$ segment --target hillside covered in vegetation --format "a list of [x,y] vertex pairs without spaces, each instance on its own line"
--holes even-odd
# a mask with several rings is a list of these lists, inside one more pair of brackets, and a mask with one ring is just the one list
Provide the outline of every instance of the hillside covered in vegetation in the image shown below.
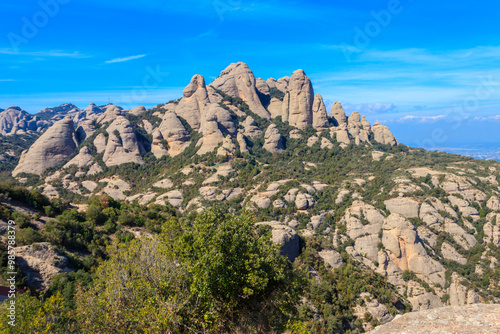
[[[184,90],[182,98],[150,109],[138,108],[126,111],[112,104],[101,108],[91,104],[86,110],[57,108],[45,111],[43,119],[55,121],[44,132],[11,134],[8,145],[16,145],[19,136],[34,136],[18,161],[5,168],[0,189],[2,245],[7,246],[7,220],[16,221],[17,285],[30,291],[18,297],[18,327],[9,328],[4,312],[1,316],[3,330],[20,333],[34,331],[55,333],[206,332],[238,332],[361,333],[391,321],[398,314],[447,306],[500,302],[500,256],[500,163],[407,147],[397,141],[388,128],[378,123],[371,125],[357,111],[347,116],[338,102],[327,112],[321,95],[315,93],[307,76],[300,70],[278,80],[256,78],[244,63],[232,64],[208,86],[201,75],[195,75]],[[7,254],[2,251],[2,279],[7,279]]]

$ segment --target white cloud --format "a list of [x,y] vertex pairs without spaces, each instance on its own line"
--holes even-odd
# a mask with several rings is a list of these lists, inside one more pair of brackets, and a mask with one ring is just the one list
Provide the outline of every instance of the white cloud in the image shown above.
[[477,116],[473,118],[473,120],[478,121],[483,121],[496,120],[500,120],[500,115],[494,115],[490,116],[486,116],[488,117],[482,116]]
[[417,121],[423,123],[431,122],[435,122],[441,120],[442,120],[448,117],[447,115],[427,116],[426,116],[407,115],[397,120],[398,122]]
[[343,106],[344,110],[352,112],[353,111],[357,111],[363,114],[375,114],[388,113],[397,109],[397,107],[392,103],[368,103],[356,104],[344,103]]
[[141,54],[141,55],[128,56],[128,57],[117,58],[110,60],[104,62],[108,64],[110,63],[113,63],[124,62],[128,61],[142,58],[148,55],[144,54]]
[[32,51],[21,51],[13,49],[4,48],[0,50],[0,54],[11,55],[33,56],[34,57],[53,57],[76,58],[87,58],[91,56],[80,53],[76,51],[74,52],[70,52],[59,50]]

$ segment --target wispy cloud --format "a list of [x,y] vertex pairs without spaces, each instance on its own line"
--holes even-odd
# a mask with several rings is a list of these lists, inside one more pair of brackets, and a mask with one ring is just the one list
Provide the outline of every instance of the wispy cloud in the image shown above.
[[431,122],[435,122],[441,120],[442,120],[448,117],[447,115],[426,116],[425,116],[407,115],[396,121],[401,122],[405,122],[410,121],[412,122],[417,121],[422,123]]
[[392,103],[373,103],[353,104],[347,103],[342,106],[347,111],[357,111],[363,114],[375,114],[388,113],[397,109],[397,107]]
[[140,54],[142,55],[137,55],[125,57],[117,58],[110,60],[104,62],[108,64],[111,63],[116,63],[129,61],[142,58],[148,55],[144,54]]
[[12,79],[0,79],[0,82],[11,82],[16,81],[18,80]]
[[498,120],[500,120],[500,115],[493,115],[488,117],[480,116],[474,117],[473,120],[480,121]]
[[22,51],[11,49],[4,48],[0,50],[0,54],[9,55],[15,55],[39,57],[53,57],[76,58],[87,58],[91,56],[86,55],[76,51],[74,52],[70,52],[59,50],[53,50],[31,51]]

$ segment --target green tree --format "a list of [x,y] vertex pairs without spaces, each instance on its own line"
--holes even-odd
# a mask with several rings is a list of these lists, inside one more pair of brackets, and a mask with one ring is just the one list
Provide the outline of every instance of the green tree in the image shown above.
[[93,286],[88,289],[80,288],[74,299],[76,303],[76,321],[80,324],[82,332],[95,333],[143,333],[148,331],[153,333],[178,332],[182,330],[181,323],[179,315],[186,304],[188,293],[186,284],[187,278],[185,270],[181,267],[177,266],[171,255],[170,249],[156,237],[135,240],[127,244],[119,244],[110,249],[110,259],[104,263],[98,268]]
[[191,296],[197,300],[198,325],[215,328],[219,330],[228,331],[232,328],[283,328],[289,319],[295,314],[299,296],[299,277],[284,256],[279,255],[277,248],[270,240],[270,234],[258,235],[250,217],[246,215],[239,216],[227,215],[216,209],[210,209],[200,214],[195,220],[192,227],[185,232],[181,239],[181,255],[191,277]]

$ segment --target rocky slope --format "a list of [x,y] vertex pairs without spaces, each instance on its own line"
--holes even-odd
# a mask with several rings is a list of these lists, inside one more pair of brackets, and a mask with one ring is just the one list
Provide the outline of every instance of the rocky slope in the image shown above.
[[[468,158],[410,148],[400,144],[387,127],[377,123],[372,125],[356,111],[347,116],[339,102],[334,103],[328,113],[321,95],[316,94],[307,75],[301,70],[279,80],[255,78],[246,64],[238,63],[229,66],[209,85],[200,74],[193,76],[180,99],[148,110],[137,108],[128,112],[114,105],[104,108],[91,105],[84,110],[70,112],[46,131],[25,153],[13,173],[17,180],[41,191],[47,196],[84,201],[103,194],[128,202],[152,207],[159,205],[174,208],[181,214],[188,215],[217,204],[230,212],[252,211],[260,224],[270,226],[273,239],[291,260],[298,256],[301,242],[317,244],[317,259],[332,271],[345,265],[345,259],[350,258],[363,270],[381,275],[400,293],[415,311],[441,307],[500,301],[499,277],[500,245],[500,163],[492,161],[478,161]],[[380,323],[389,321],[395,312],[389,305],[366,294],[357,311],[361,317],[367,312]],[[367,322],[363,328],[372,329]]]

